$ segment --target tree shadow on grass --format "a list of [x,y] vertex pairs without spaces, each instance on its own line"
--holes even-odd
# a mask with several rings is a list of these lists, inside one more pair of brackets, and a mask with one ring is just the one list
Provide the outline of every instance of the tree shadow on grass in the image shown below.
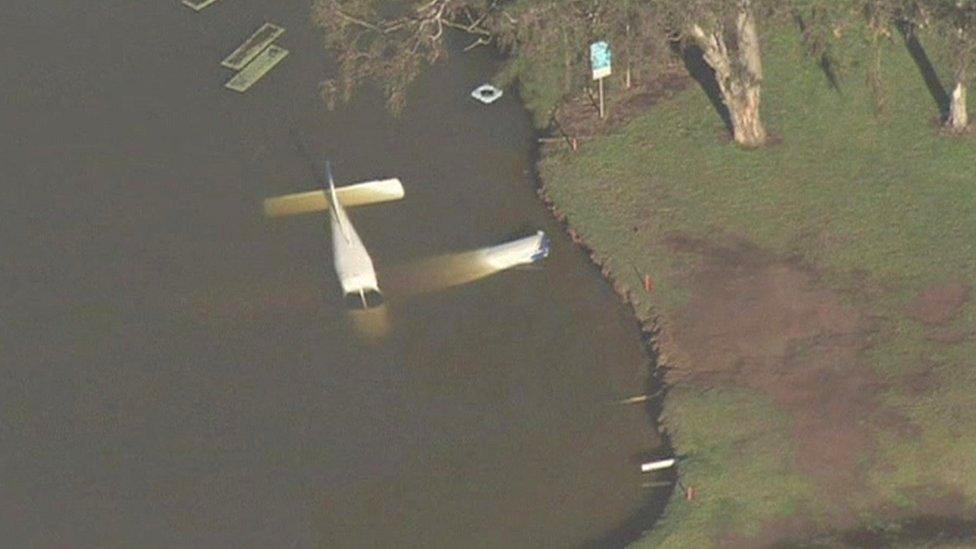
[[680,55],[688,72],[699,85],[710,101],[713,107],[722,120],[727,130],[731,135],[733,128],[730,113],[722,98],[720,89],[713,70],[704,59],[703,52],[700,48],[694,45],[684,45],[677,43],[673,43],[672,48],[675,53]]
[[839,94],[841,90],[838,77],[835,69],[833,60],[826,48],[822,47],[817,48],[815,43],[811,45],[811,39],[807,24],[802,16],[798,13],[794,15],[794,22],[804,38],[804,42],[810,47],[812,53],[820,52],[816,55],[817,59],[817,63],[828,82],[829,87]]
[[939,110],[941,122],[948,118],[950,106],[950,98],[931,62],[918,39],[913,27],[910,23],[902,21],[896,25],[905,42],[908,51],[920,72],[931,95]]

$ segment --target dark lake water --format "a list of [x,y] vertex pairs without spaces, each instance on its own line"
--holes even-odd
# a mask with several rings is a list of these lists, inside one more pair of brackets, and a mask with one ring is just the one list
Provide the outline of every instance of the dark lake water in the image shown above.
[[[586,259],[566,238],[535,197],[530,119],[512,93],[487,108],[467,96],[494,67],[488,50],[453,57],[421,78],[401,119],[390,118],[376,93],[366,93],[342,111],[327,112],[317,86],[332,70],[305,3],[223,0],[197,14],[176,2],[13,0],[0,20],[3,199],[0,203],[3,303],[0,380],[0,535],[7,543],[72,546],[576,546],[607,538],[639,513],[649,514],[662,494],[643,488],[636,457],[659,444],[645,409],[611,403],[644,390],[648,362],[635,323]],[[488,245],[541,228],[554,237],[552,254],[542,269],[509,271],[468,285],[425,295],[390,289],[386,337],[365,338],[343,308],[332,266],[325,216],[268,220],[261,216],[262,198],[314,188],[328,156],[339,182],[397,176],[404,182],[406,199],[349,212],[376,265],[381,285],[396,289],[400,267],[433,255]],[[231,74],[218,63],[265,20],[287,27],[278,43],[292,52],[286,60],[243,96],[221,87]]]

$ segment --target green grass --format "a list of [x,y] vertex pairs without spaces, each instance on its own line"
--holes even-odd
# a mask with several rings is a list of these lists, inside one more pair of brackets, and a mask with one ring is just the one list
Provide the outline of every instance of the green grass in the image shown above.
[[792,470],[794,455],[790,418],[778,411],[768,398],[753,391],[734,389],[715,389],[704,391],[678,387],[669,393],[662,419],[669,425],[674,445],[690,457],[681,463],[681,478],[685,485],[696,489],[696,497],[688,503],[680,490],[676,490],[665,517],[641,544],[650,547],[706,547],[713,540],[733,533],[756,534],[764,521],[794,514],[811,494],[810,484]]
[[[915,424],[918,437],[881,432],[868,479],[878,495],[872,509],[887,503],[911,509],[919,496],[936,495],[951,487],[976,501],[976,434],[965,427],[976,424],[976,346],[971,340],[950,346],[925,340],[926,328],[904,315],[906,304],[926,285],[954,280],[971,283],[976,269],[976,137],[947,137],[933,124],[938,109],[900,38],[882,45],[883,110],[879,113],[867,83],[866,61],[874,56],[863,39],[849,37],[839,64],[840,91],[832,89],[817,64],[804,53],[793,29],[772,31],[764,43],[765,82],[762,116],[777,142],[761,150],[745,151],[723,140],[723,124],[697,85],[635,119],[618,134],[587,143],[579,154],[564,153],[544,159],[540,170],[550,198],[623,283],[639,289],[639,273],[655,273],[656,290],[651,296],[636,291],[638,316],[667,318],[688,301],[680,274],[695,268],[694,258],[670,252],[660,243],[670,232],[706,238],[724,234],[744,237],[772,253],[797,255],[823,273],[822,281],[878,320],[872,346],[862,358],[890,385],[883,400]],[[665,425],[672,431],[677,452],[697,456],[680,468],[685,482],[709,487],[700,506],[675,500],[648,543],[698,547],[729,531],[752,531],[759,522],[802,508],[818,513],[808,487],[780,456],[789,452],[785,420],[768,403],[741,393],[688,391],[678,387],[665,402]],[[904,376],[932,367],[934,386],[923,395],[912,395],[900,386]],[[969,302],[951,327],[962,330],[976,330],[976,307]]]

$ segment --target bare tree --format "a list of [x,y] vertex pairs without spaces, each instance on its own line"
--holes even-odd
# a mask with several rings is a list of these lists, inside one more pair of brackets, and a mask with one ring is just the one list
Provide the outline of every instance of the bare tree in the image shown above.
[[863,14],[873,57],[868,64],[867,77],[867,82],[871,90],[877,114],[886,111],[887,99],[882,78],[883,45],[892,39],[896,26],[901,22],[906,21],[906,7],[910,5],[910,0],[858,0],[859,6]]
[[882,76],[884,44],[890,43],[897,27],[903,29],[911,26],[914,15],[914,0],[791,0],[793,13],[802,27],[804,41],[810,51],[818,60],[833,85],[840,86],[833,70],[835,62],[850,55],[844,55],[844,48],[834,47],[834,43],[855,27],[858,35],[864,34],[869,46],[866,75],[866,82],[870,90],[877,113],[884,113],[887,105],[887,96]]
[[705,61],[713,69],[723,101],[727,108],[731,119],[734,140],[741,145],[748,147],[763,146],[768,136],[761,118],[760,107],[763,76],[761,49],[757,27],[756,0],[655,0],[659,9],[669,17],[673,27],[702,50]]
[[326,45],[337,55],[340,67],[338,78],[323,82],[323,95],[331,108],[338,99],[348,100],[357,87],[368,81],[381,85],[391,108],[397,112],[403,107],[408,86],[425,66],[435,62],[446,54],[444,39],[446,29],[457,29],[472,36],[471,47],[489,42],[492,36],[490,18],[501,14],[497,0],[427,0],[408,2],[386,2],[382,0],[316,0],[313,7],[313,20],[325,30]]
[[809,55],[816,60],[834,90],[840,91],[841,87],[838,70],[845,59],[844,48],[838,47],[837,42],[845,36],[850,28],[861,24],[861,19],[858,14],[860,6],[858,0],[791,0],[790,15],[802,34],[802,39]]
[[637,60],[650,61],[651,53],[660,55],[664,41],[649,4],[638,0],[405,0],[398,2],[379,0],[314,0],[314,19],[325,31],[326,46],[337,56],[340,65],[337,77],[323,83],[322,93],[331,107],[339,100],[348,100],[358,87],[368,81],[381,86],[393,111],[403,108],[408,86],[425,66],[435,63],[447,54],[445,37],[449,30],[470,35],[469,47],[490,44],[507,54],[508,60],[492,80],[502,86],[518,81],[525,101],[535,113],[537,125],[545,125],[552,110],[566,97],[580,91],[588,82],[588,43],[597,39],[610,41],[625,66],[625,82],[630,82],[631,68],[637,65]]

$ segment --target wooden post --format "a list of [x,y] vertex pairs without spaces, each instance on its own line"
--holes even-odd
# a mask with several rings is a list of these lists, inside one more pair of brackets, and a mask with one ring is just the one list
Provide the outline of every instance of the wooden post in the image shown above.
[[626,89],[630,90],[632,85],[631,78],[631,25],[629,20],[626,25],[626,58],[625,81],[625,85]]
[[654,283],[652,278],[648,274],[644,274],[643,281],[644,288],[647,293],[653,293],[654,289]]
[[604,78],[600,78],[598,81],[599,89],[599,110],[600,118],[603,119],[605,118],[604,90]]

